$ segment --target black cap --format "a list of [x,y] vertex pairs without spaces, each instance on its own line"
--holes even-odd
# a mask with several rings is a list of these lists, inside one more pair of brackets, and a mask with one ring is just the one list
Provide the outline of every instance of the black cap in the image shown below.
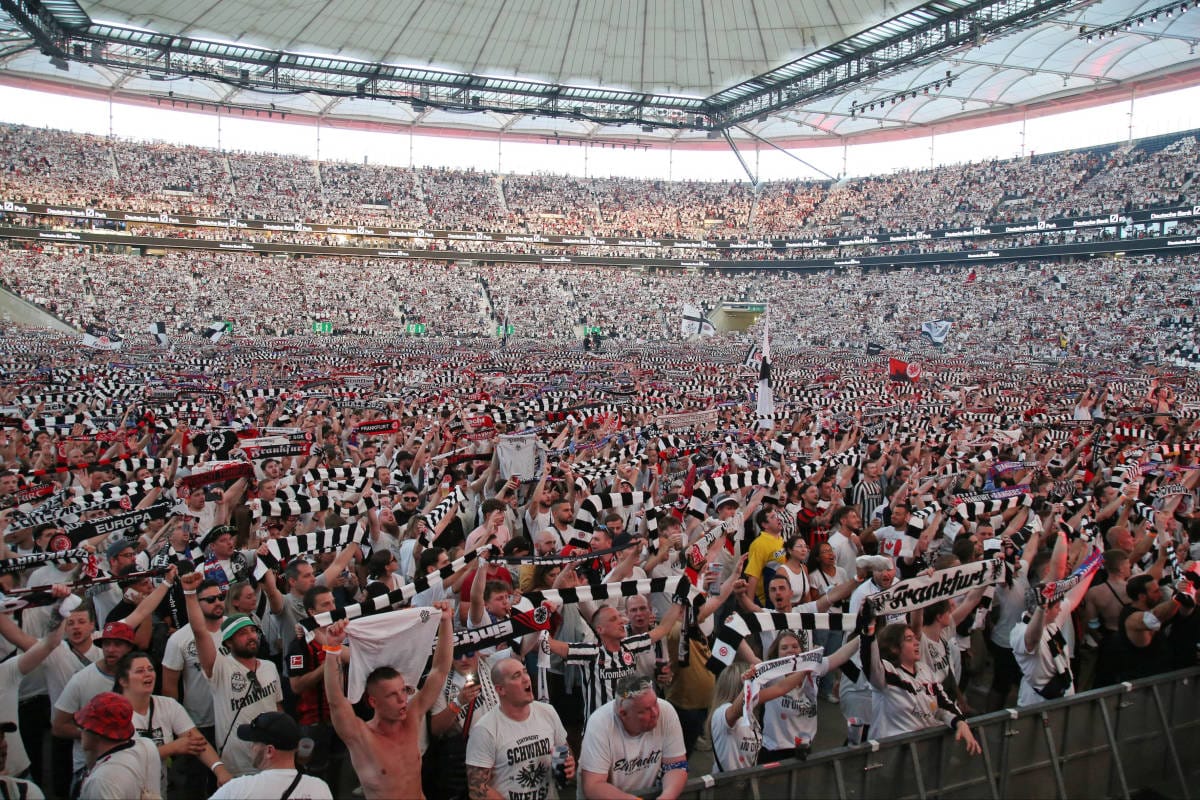
[[301,736],[300,727],[290,716],[282,712],[266,712],[259,715],[249,724],[239,725],[237,729],[238,738],[244,741],[274,745],[278,750],[293,751],[297,749]]

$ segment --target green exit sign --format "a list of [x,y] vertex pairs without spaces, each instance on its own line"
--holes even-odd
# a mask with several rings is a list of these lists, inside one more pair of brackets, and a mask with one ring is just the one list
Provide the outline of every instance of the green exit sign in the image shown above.
[[314,322],[312,327],[313,333],[328,334],[332,333],[333,327],[331,322]]
[[408,323],[405,327],[406,333],[410,335],[422,335],[426,333],[427,327],[425,323]]
[[498,325],[496,331],[497,336],[511,335],[511,334],[515,333],[515,326],[511,324],[506,325]]

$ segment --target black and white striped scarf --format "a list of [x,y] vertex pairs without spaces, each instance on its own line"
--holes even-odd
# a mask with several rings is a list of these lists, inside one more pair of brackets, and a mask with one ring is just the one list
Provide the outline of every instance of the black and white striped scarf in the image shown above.
[[466,554],[445,567],[424,576],[416,576],[412,582],[385,594],[367,598],[360,603],[348,605],[341,609],[321,613],[299,621],[302,626],[311,631],[342,619],[352,619],[384,612],[408,603],[417,594],[436,586],[441,586],[443,582],[464,566],[477,558],[481,553],[485,555],[490,551],[491,546],[487,546]]
[[429,547],[436,536],[436,530],[438,526],[454,508],[457,504],[460,508],[466,504],[468,499],[460,487],[456,486],[449,494],[424,516],[428,528],[423,535],[423,546]]
[[708,666],[711,671],[718,673],[735,660],[739,644],[748,636],[765,632],[791,631],[800,637],[802,648],[810,648],[812,644],[811,631],[850,631],[856,628],[857,615],[839,612],[795,612],[761,611],[757,612],[736,612],[719,625],[714,632],[714,642]]
[[353,542],[362,545],[369,528],[357,521],[346,525],[281,538],[269,539],[265,542],[267,552],[259,554],[255,564],[254,575],[255,580],[261,580],[269,570],[276,569],[283,563],[301,555],[335,550],[339,551]]

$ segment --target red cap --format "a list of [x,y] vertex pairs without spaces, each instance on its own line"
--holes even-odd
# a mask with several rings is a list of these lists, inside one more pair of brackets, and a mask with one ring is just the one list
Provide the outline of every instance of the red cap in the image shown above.
[[111,639],[128,643],[132,645],[136,645],[135,632],[128,624],[120,621],[107,623],[104,627],[100,635],[96,638],[96,642],[102,642],[106,639]]
[[130,701],[123,696],[112,692],[105,692],[97,695],[85,706],[74,714],[75,721],[82,728],[105,738],[117,741],[131,739],[135,732],[132,720],[133,710]]

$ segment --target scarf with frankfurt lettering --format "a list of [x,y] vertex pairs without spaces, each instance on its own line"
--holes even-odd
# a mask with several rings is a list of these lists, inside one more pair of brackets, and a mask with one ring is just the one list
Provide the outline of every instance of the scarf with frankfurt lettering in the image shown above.
[[868,607],[878,616],[908,613],[940,600],[952,598],[975,589],[1011,580],[1012,566],[1002,559],[995,558],[936,571],[931,575],[924,575],[902,581],[883,591],[865,598],[864,607]]
[[824,647],[817,647],[811,650],[794,655],[762,662],[751,668],[751,677],[744,681],[744,712],[754,730],[761,731],[761,722],[755,712],[759,704],[760,692],[766,685],[784,677],[799,672],[812,672],[819,667],[824,657]]
[[269,570],[278,568],[284,563],[300,555],[322,552],[340,551],[352,542],[364,546],[364,539],[369,530],[367,526],[355,522],[350,524],[276,539],[270,539],[265,542],[267,553],[260,553],[256,561],[254,572],[255,581],[261,580]]
[[15,573],[48,563],[87,563],[92,554],[87,549],[70,549],[53,552],[42,552],[0,560],[0,574]]

